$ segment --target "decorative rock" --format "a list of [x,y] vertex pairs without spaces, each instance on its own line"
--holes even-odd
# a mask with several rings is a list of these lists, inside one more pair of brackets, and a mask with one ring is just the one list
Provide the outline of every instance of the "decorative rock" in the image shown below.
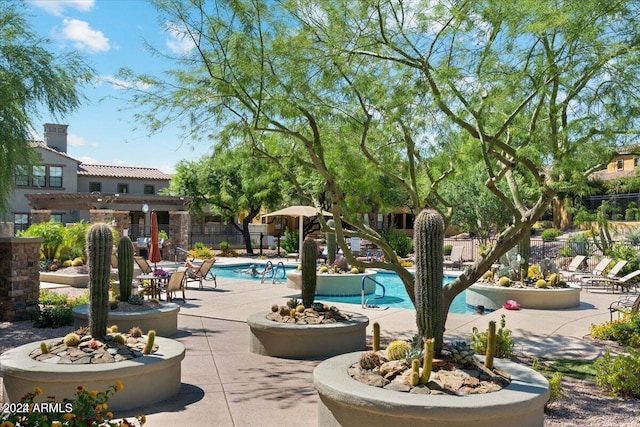
[[412,387],[411,386],[406,384],[402,384],[398,382],[391,382],[383,387],[384,389],[397,391],[400,392],[410,392],[410,391]]

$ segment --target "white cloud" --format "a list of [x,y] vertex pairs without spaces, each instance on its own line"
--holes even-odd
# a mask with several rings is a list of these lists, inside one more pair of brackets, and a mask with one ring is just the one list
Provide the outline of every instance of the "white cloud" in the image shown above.
[[149,85],[139,80],[135,82],[131,82],[124,80],[118,78],[112,75],[104,75],[98,77],[96,81],[96,85],[99,85],[103,83],[111,84],[113,88],[118,89],[134,89],[145,90],[149,88]]
[[72,134],[68,134],[67,138],[68,144],[68,145],[76,147],[98,147],[99,145],[95,143],[90,143],[86,141],[83,137],[76,135]]
[[187,35],[186,30],[183,26],[181,27],[174,23],[166,23],[167,30],[169,37],[166,42],[166,46],[175,54],[183,55],[189,53],[195,47],[191,38]]
[[73,19],[63,19],[63,34],[65,38],[74,42],[75,47],[81,50],[88,50],[92,52],[108,51],[110,48],[109,39],[105,37],[101,31],[91,29],[88,23],[84,21]]
[[91,157],[87,156],[77,156],[79,157],[73,156],[75,159],[80,161],[84,164],[99,164],[101,163],[97,160]]
[[32,0],[31,3],[55,16],[62,16],[64,9],[68,8],[77,10],[83,12],[87,12],[92,9],[95,4],[95,0]]

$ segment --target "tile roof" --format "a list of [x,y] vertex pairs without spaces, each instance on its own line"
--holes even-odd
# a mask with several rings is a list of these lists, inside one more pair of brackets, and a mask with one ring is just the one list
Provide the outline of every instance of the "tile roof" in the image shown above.
[[625,170],[610,172],[606,169],[599,171],[595,172],[588,177],[591,179],[600,179],[605,181],[622,178],[637,177],[637,169],[631,170]]
[[170,175],[164,173],[157,169],[153,168],[122,166],[98,165],[80,164],[78,167],[78,176],[85,176],[107,177],[122,178],[146,179],[151,180],[170,180]]

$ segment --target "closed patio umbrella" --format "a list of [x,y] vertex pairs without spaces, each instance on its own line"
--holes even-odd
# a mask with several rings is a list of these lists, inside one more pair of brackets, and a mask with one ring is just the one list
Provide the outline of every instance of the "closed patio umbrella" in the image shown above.
[[154,269],[156,269],[156,263],[162,261],[162,259],[159,247],[159,230],[156,211],[152,211],[151,216],[151,232],[150,230],[151,238],[151,242],[149,252],[148,261],[154,263]]

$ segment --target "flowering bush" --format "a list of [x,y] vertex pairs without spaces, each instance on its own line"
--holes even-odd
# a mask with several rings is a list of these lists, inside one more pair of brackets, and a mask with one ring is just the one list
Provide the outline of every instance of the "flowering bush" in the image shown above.
[[78,386],[74,399],[66,399],[61,402],[55,402],[52,395],[46,403],[40,403],[34,402],[35,397],[40,395],[44,392],[38,387],[23,397],[20,402],[7,404],[9,411],[0,413],[0,427],[40,426],[53,427],[117,426],[143,426],[146,421],[145,415],[138,415],[133,422],[126,419],[118,420],[113,420],[113,413],[109,411],[107,402],[110,396],[124,388],[120,380],[102,392],[95,390],[90,391],[82,386]]

